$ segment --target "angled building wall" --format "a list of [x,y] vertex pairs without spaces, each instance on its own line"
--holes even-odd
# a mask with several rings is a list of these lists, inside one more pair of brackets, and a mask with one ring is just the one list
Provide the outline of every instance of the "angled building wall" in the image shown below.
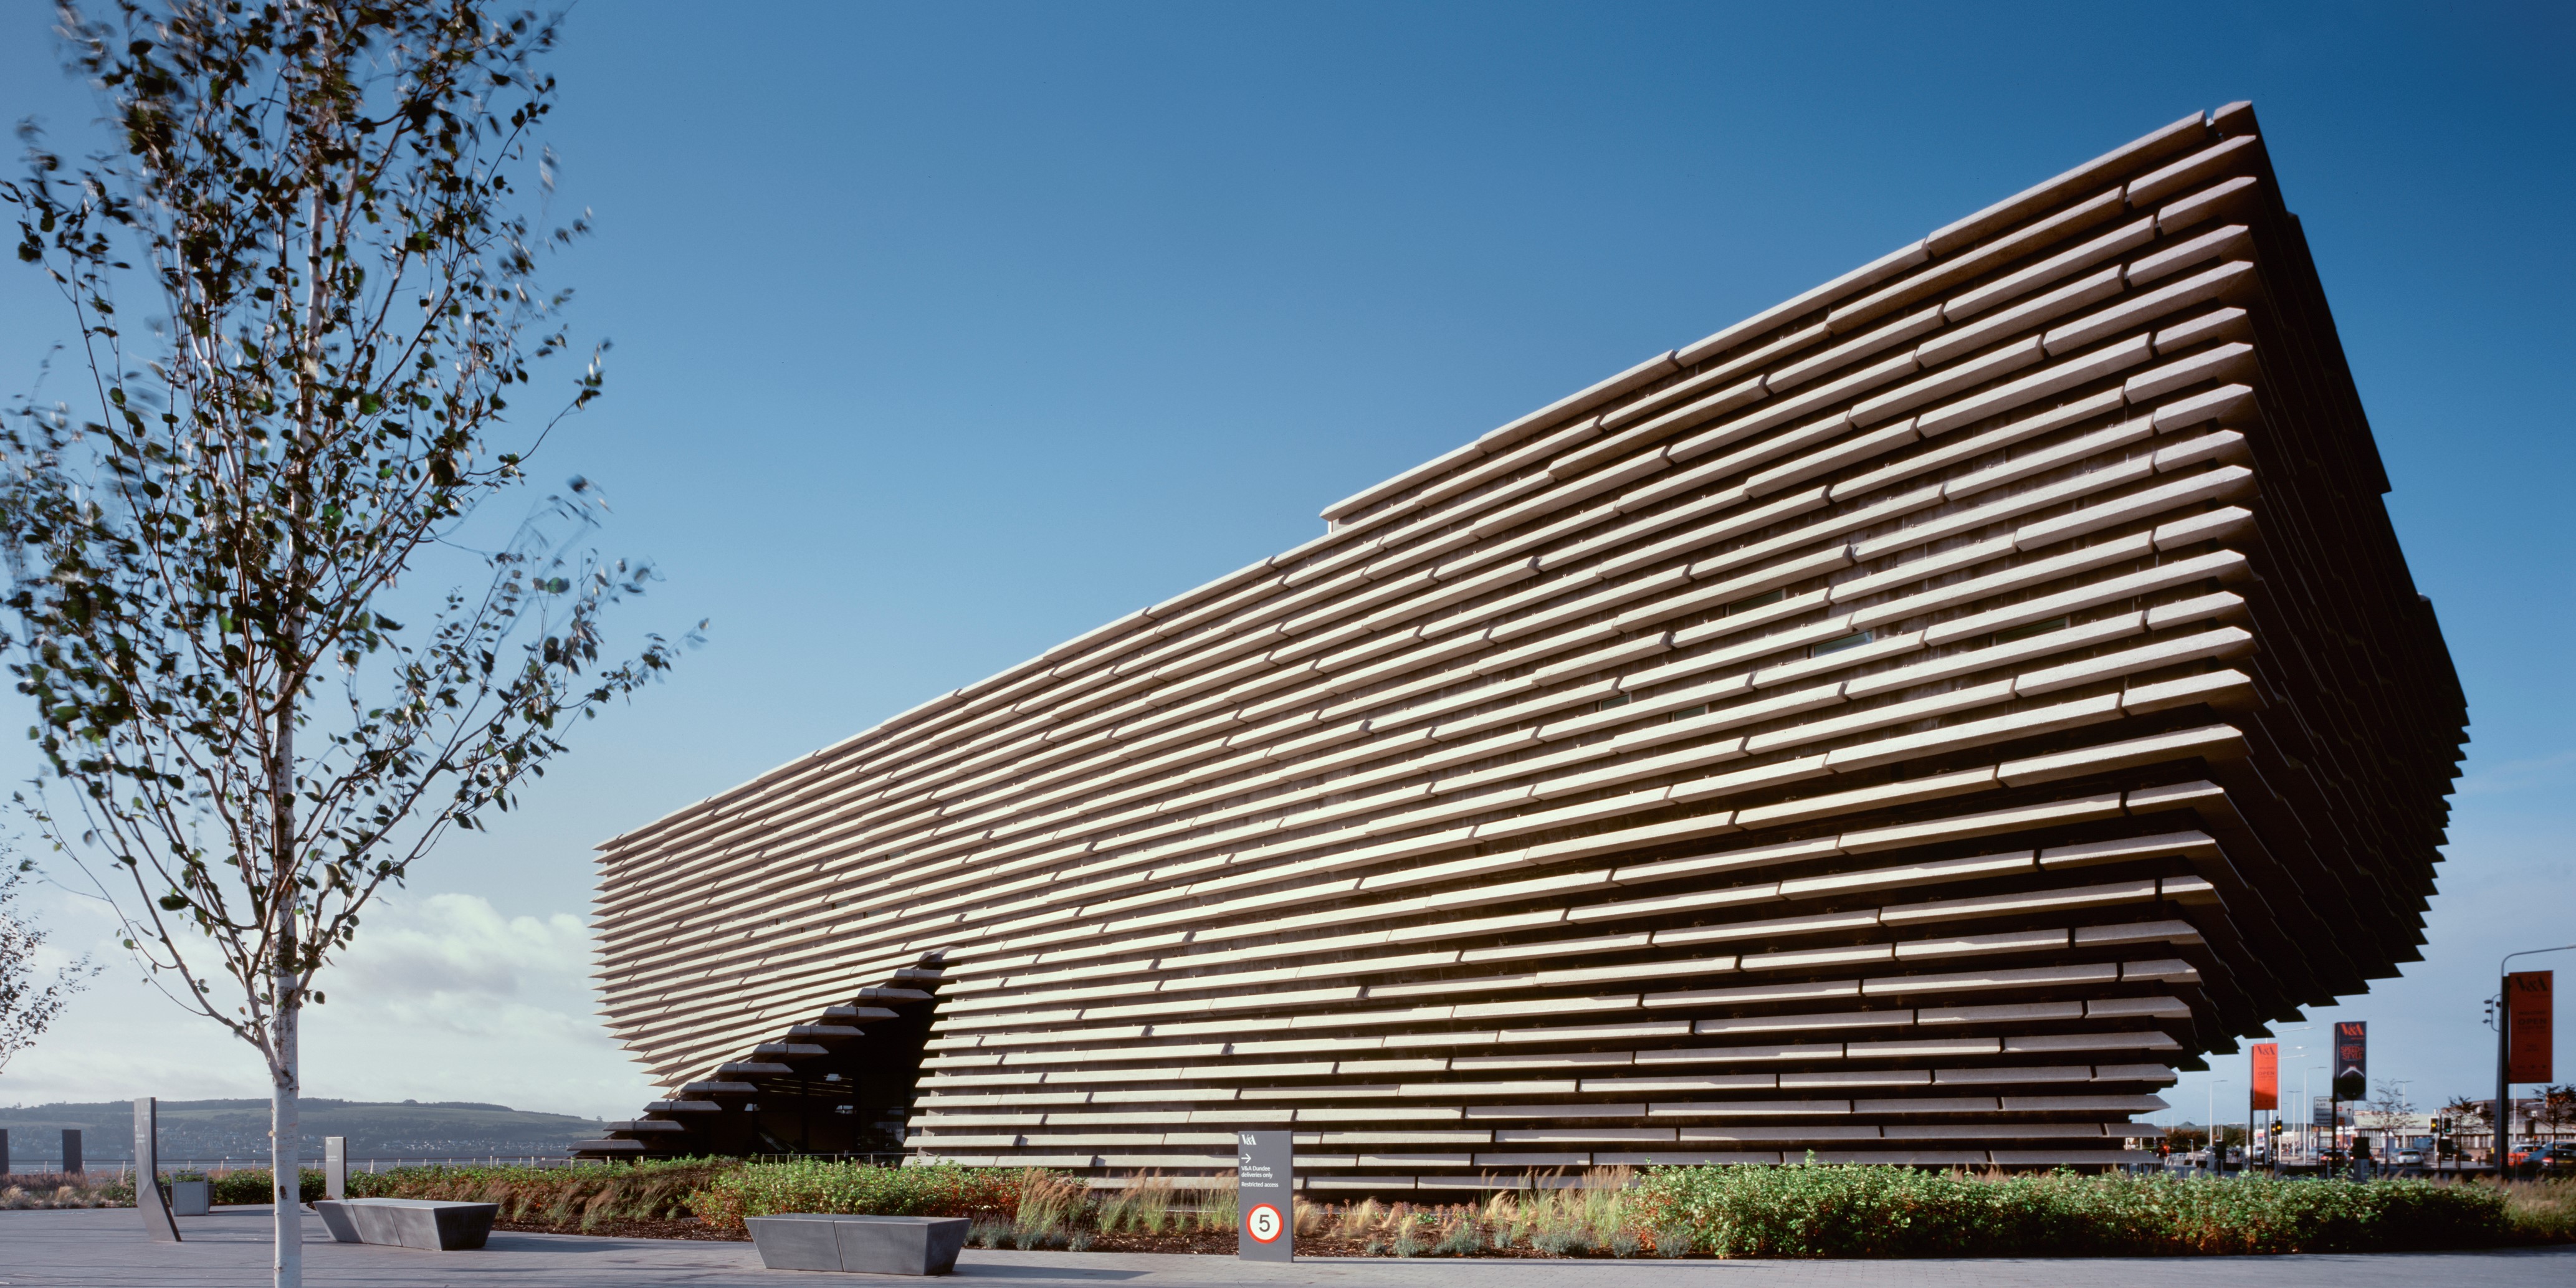
[[891,1147],[893,1123],[919,1157],[1118,1172],[1223,1170],[1238,1127],[1291,1128],[1310,1185],[1389,1190],[1511,1184],[1533,1169],[1804,1157],[1943,1164],[2108,1165],[2179,1066],[2413,961],[2464,733],[2464,704],[2429,604],[2414,591],[2380,498],[2388,488],[2297,221],[2285,209],[2247,106],[2183,120],[1697,343],[1655,358],[1325,510],[1328,533],[605,844],[599,905],[606,1015],[670,1096],[592,1151]]

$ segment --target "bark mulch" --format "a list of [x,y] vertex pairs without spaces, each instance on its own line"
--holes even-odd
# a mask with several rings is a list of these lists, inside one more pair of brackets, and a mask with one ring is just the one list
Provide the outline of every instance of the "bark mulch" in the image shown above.
[[495,1230],[535,1233],[582,1235],[598,1237],[703,1241],[749,1241],[748,1233],[732,1231],[708,1224],[694,1217],[671,1219],[606,1219],[595,1221],[586,1230],[577,1222],[559,1224],[501,1221],[495,1223]]

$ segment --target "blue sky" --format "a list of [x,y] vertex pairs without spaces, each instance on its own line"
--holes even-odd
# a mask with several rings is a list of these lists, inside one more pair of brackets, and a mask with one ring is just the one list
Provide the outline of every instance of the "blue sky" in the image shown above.
[[[2422,963],[2318,1018],[2371,1019],[2375,1068],[2429,1102],[2485,1086],[2492,1042],[2477,1020],[2498,952],[2576,940],[2576,693],[2570,693],[2571,258],[2576,20],[2564,5],[2260,5],[2197,17],[2109,6],[715,5],[593,0],[571,18],[555,129],[564,204],[594,208],[601,234],[560,265],[584,336],[614,338],[608,399],[550,445],[540,470],[597,479],[617,509],[603,546],[658,560],[669,580],[620,624],[636,632],[710,619],[709,642],[671,682],[594,726],[516,818],[433,859],[310,1031],[315,1095],[468,1098],[623,1117],[644,1088],[585,1014],[580,937],[591,843],[1318,531],[1317,508],[1603,375],[1713,330],[2188,112],[2254,99],[2290,206],[2302,216],[2396,491],[2388,499],[2421,589],[2434,598],[2471,699],[2474,742]],[[123,967],[103,979],[53,1041],[0,1075],[0,1101],[254,1090],[256,1060],[206,1025],[180,1029]],[[0,114],[79,132],[93,112],[51,66],[40,5],[0,8]],[[29,273],[0,271],[0,393],[23,391],[65,318]],[[96,914],[57,898],[50,911],[67,947],[99,939]],[[2206,1098],[2197,1074],[2171,1098],[2195,1118]],[[2242,1097],[2242,1056],[2215,1071]]]

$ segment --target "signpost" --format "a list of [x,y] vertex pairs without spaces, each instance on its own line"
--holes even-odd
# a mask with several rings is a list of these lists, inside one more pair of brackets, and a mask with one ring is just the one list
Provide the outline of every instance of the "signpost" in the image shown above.
[[324,1166],[326,1197],[333,1200],[346,1200],[347,1196],[348,1162],[347,1157],[347,1138],[343,1136],[329,1136],[324,1138]]
[[1282,1262],[1293,1261],[1293,1154],[1291,1133],[1286,1131],[1239,1131],[1238,1182],[1239,1205],[1238,1254],[1241,1259]]
[[[2330,1092],[2330,1112],[2335,1100],[2359,1102],[2368,1095],[2367,1061],[2367,1021],[2335,1021],[2333,1028]],[[2327,1156],[2349,1165],[2353,1160],[2341,1157],[2339,1123],[2331,1123]]]
[[[2251,1046],[2251,1069],[2247,1145],[2247,1164],[2250,1172],[2253,1161],[2256,1122],[2255,1114],[2262,1111],[2278,1112],[2278,1043],[2258,1043]],[[2271,1170],[2277,1173],[2277,1148],[2266,1148],[2265,1155]]]
[[[2498,1035],[2497,1082],[2492,1117],[2494,1129],[2493,1160],[2499,1179],[2509,1174],[2511,1101],[2510,1086],[2516,1080],[2546,1081],[2550,1078],[2551,972],[2511,972],[2506,968],[2517,957],[2576,950],[2576,944],[2507,954],[2500,962],[2501,987],[2496,1002]],[[2536,1043],[2526,1042],[2520,1028],[2531,1024],[2539,1035]],[[2537,1067],[2539,1074],[2526,1078],[2520,1070]]]
[[2331,1086],[2333,1096],[2344,1101],[2361,1101],[2368,1097],[2367,1060],[2367,1021],[2337,1021],[2335,1025],[2334,1070]]

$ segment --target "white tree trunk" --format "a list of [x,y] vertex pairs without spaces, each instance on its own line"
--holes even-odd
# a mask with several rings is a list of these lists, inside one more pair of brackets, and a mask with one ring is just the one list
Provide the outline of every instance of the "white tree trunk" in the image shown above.
[[292,991],[293,974],[280,971],[273,984],[280,1003],[273,1020],[275,1063],[272,1068],[272,1167],[274,1215],[274,1249],[273,1282],[275,1288],[301,1288],[300,1129],[298,1099],[300,1092],[300,1057],[298,1049],[300,997]]

